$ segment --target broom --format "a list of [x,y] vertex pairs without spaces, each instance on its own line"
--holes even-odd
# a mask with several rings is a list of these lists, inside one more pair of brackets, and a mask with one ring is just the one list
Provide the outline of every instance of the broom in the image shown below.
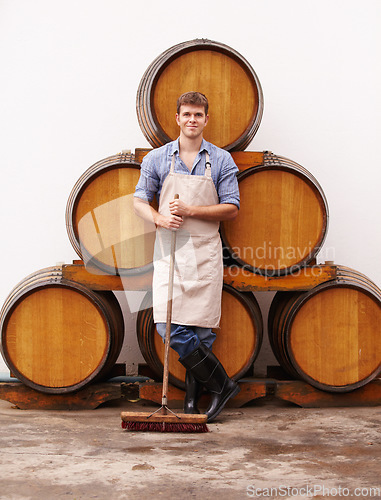
[[[167,405],[168,382],[169,366],[169,354],[172,313],[173,289],[176,237],[176,231],[172,231],[171,238],[171,244],[169,274],[167,309],[165,344],[162,395],[162,404],[160,408],[153,413],[137,412],[121,412],[122,428],[127,430],[136,431],[175,432],[208,432],[208,428],[206,424],[207,418],[207,414],[186,414],[182,413],[178,414],[169,409]],[[175,194],[174,198],[178,199],[179,195]]]

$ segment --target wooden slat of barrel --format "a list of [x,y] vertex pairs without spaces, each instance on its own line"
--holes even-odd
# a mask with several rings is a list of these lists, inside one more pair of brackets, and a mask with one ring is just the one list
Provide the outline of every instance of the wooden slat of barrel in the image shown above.
[[253,167],[242,172],[238,176],[241,200],[240,212],[234,221],[225,221],[221,223],[221,232],[226,247],[240,265],[260,274],[269,275],[282,275],[296,270],[307,263],[316,255],[325,239],[328,223],[328,208],[323,192],[312,176],[307,176],[304,168],[300,168],[297,164],[287,164],[279,161],[279,164]]
[[123,316],[112,292],[96,293],[76,283],[63,280],[52,275],[40,280],[37,273],[35,281],[26,278],[26,286],[17,285],[18,290],[6,304],[1,313],[1,332],[3,357],[12,373],[27,385],[42,392],[51,393],[65,393],[74,391],[103,376],[111,369],[117,358],[122,346],[124,334]]
[[284,345],[284,336],[281,332],[291,308],[297,299],[301,294],[301,292],[277,292],[272,301],[268,316],[268,334],[271,348],[280,365],[294,378],[299,378],[299,375],[290,361],[288,355],[287,349]]
[[[229,376],[235,379],[239,379],[249,370],[258,354],[262,341],[262,318],[259,306],[254,297],[251,293],[241,293],[224,284],[222,299],[222,311],[220,329],[216,331],[217,337],[213,345],[213,351],[220,360]],[[137,334],[142,353],[148,365],[152,368],[160,379],[162,375],[164,354],[164,343],[154,327],[151,308],[140,312],[137,323]],[[177,387],[184,388],[185,370],[182,364],[178,360],[178,355],[171,348],[169,364],[169,374],[170,382]]]
[[[109,330],[110,346],[107,361],[102,369],[101,377],[104,377],[107,373],[115,364],[123,346],[124,340],[124,319],[122,310],[118,300],[111,290],[105,291],[96,291],[96,297],[102,301],[102,305],[104,309],[104,317],[110,322],[111,326]],[[95,293],[93,289],[91,293]]]
[[239,53],[226,45],[204,39],[185,42],[170,48],[153,61],[144,74],[140,83],[137,95],[137,110],[140,126],[147,139],[153,147],[157,147],[177,138],[179,130],[175,120],[177,98],[184,92],[197,91],[204,93],[207,97],[210,105],[210,118],[204,133],[205,139],[227,150],[243,150],[251,141],[259,126],[263,110],[263,98],[260,83],[252,67]]
[[[381,313],[381,292],[374,284],[348,269],[341,271],[341,278],[325,283],[306,293],[294,295],[294,301],[280,301],[280,313],[284,321],[274,321],[272,325],[274,330],[271,334],[278,337],[277,343],[285,350],[283,354],[291,364],[293,369],[303,379],[320,389],[335,392],[346,392],[362,386],[376,377],[381,370],[381,350],[380,335]],[[290,372],[287,362],[282,366]],[[282,362],[282,355],[279,359]]]
[[140,175],[140,165],[130,161],[124,161],[119,157],[109,157],[109,159],[103,160],[85,172],[74,187],[68,202],[66,214],[68,233],[74,248],[88,267],[94,267],[111,274],[143,272],[152,266],[155,226],[136,215],[133,206],[133,194]]

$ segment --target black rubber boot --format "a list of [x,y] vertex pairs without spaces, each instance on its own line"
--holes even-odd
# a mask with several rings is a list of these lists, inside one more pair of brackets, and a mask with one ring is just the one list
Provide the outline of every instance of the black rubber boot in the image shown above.
[[193,375],[211,394],[211,401],[209,407],[206,412],[209,422],[213,420],[221,411],[229,399],[235,396],[240,390],[239,385],[234,381],[228,377],[224,368],[216,356],[205,345],[201,344],[188,355],[180,360],[187,370],[191,371]]
[[200,397],[202,392],[202,385],[198,381],[193,375],[189,369],[186,372],[185,384],[185,388],[186,392],[184,400],[184,413],[191,414],[199,414],[200,412],[197,406]]

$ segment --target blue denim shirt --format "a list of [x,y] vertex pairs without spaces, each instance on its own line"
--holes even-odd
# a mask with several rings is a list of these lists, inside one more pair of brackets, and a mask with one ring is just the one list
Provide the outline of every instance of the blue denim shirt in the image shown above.
[[151,151],[145,156],[142,162],[140,176],[134,195],[135,196],[149,202],[153,200],[155,193],[159,203],[160,194],[163,183],[169,172],[173,155],[175,155],[175,172],[187,175],[205,175],[206,150],[210,158],[212,178],[219,198],[219,203],[230,203],[235,205],[239,208],[240,204],[240,200],[238,184],[236,176],[238,172],[238,167],[236,166],[230,153],[208,142],[203,139],[199,152],[196,157],[191,172],[179,156],[179,140],[177,139]]

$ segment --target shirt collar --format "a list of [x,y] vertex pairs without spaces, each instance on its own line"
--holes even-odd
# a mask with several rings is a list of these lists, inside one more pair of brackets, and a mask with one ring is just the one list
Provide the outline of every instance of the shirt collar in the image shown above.
[[[210,156],[211,152],[211,144],[208,142],[203,138],[200,148],[199,153],[204,152],[202,151],[207,151]],[[172,147],[169,154],[171,156],[176,153],[179,153],[179,138],[176,139],[176,140],[171,143]]]

